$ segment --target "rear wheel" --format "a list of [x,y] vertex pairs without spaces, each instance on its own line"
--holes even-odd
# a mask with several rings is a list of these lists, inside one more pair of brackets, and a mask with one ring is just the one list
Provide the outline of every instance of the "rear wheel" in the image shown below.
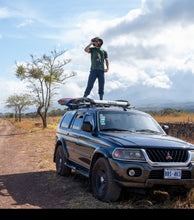
[[63,152],[62,145],[59,145],[57,149],[56,156],[56,168],[57,174],[61,175],[62,176],[69,176],[71,172],[71,169],[65,165],[65,163],[67,160],[67,159]]
[[112,171],[112,170],[107,159],[103,157],[102,157],[98,159],[94,165],[92,172],[92,188],[95,199],[96,198],[103,201],[117,201],[120,195],[121,189],[115,182],[113,178]]

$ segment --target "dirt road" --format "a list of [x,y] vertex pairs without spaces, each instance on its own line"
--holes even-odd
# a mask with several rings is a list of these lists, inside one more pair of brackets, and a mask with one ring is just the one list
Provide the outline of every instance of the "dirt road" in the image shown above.
[[[0,126],[0,208],[68,208],[65,202],[70,200],[73,190],[70,190],[70,197],[68,193],[64,199],[64,191],[68,189],[69,183],[70,180],[56,176],[56,172],[54,170],[54,164],[52,161],[52,154],[48,158],[44,158],[49,148],[54,146],[54,137],[53,132],[49,135],[49,131],[30,134],[19,133],[9,121],[3,120]],[[47,142],[41,147],[41,138],[47,134]]]
[[3,120],[0,126],[0,208],[33,208],[44,207],[45,201],[33,201],[33,198],[40,195],[43,197],[45,196],[45,192],[43,188],[38,183],[41,176],[39,172],[34,172],[33,167],[30,163],[29,159],[25,153],[25,147],[22,143],[22,135],[17,133],[15,128],[9,121]]
[[53,162],[53,158],[55,135],[55,129],[45,129],[30,133],[17,129],[7,120],[3,120],[0,126],[0,209],[5,208],[17,209],[36,208],[84,208],[111,208],[112,205],[101,202],[95,199],[92,195],[89,190],[88,180],[76,172],[72,172],[71,176],[65,178],[57,175],[55,169],[55,165]]

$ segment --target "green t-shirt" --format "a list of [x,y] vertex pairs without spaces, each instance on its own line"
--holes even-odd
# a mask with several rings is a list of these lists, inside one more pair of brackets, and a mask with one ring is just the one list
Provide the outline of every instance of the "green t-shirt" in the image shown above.
[[89,53],[91,53],[91,69],[96,69],[105,71],[104,70],[104,59],[108,58],[108,55],[106,51],[101,48],[92,47],[89,49]]

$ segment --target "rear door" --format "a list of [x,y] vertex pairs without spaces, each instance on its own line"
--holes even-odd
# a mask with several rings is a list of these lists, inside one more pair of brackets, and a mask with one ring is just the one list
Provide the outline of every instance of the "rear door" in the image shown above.
[[73,149],[71,149],[72,153],[71,151],[72,157],[71,156],[72,161],[73,161],[85,168],[90,169],[90,164],[93,153],[96,148],[96,142],[95,138],[98,138],[92,135],[92,132],[87,132],[82,130],[82,127],[83,121],[90,121],[93,126],[94,124],[94,115],[92,111],[89,111],[85,112],[82,110],[83,111],[78,111],[76,116],[71,126],[71,138],[74,139]]
[[[95,144],[95,139],[91,132],[87,132],[82,130],[82,126],[81,129],[79,133],[78,144],[77,142],[78,147],[79,157],[79,163],[83,166],[88,169],[90,169],[90,164],[93,153],[95,149],[96,148],[94,142]],[[84,115],[83,123],[85,121],[90,122],[93,126],[94,124],[94,114],[90,111]]]
[[75,140],[71,137],[70,132],[71,134],[70,126],[73,119],[75,117],[76,111],[68,111],[64,116],[61,121],[58,129],[57,130],[57,134],[58,138],[63,137],[61,138],[65,140],[66,147],[68,152],[68,158],[72,157],[72,153],[71,148],[73,147]]
[[70,160],[81,165],[83,165],[80,162],[80,151],[79,142],[81,129],[84,117],[86,110],[78,110],[71,124],[69,129],[68,130],[67,138],[68,142],[67,142],[68,144],[67,149],[68,147],[69,158]]

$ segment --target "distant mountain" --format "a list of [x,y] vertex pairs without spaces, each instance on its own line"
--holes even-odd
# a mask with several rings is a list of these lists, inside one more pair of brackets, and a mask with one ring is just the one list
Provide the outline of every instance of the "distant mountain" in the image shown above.
[[194,112],[194,102],[178,102],[166,101],[168,102],[154,103],[150,102],[149,104],[143,104],[139,103],[135,106],[136,108],[141,110],[144,111],[157,111],[162,110],[166,108],[170,108],[178,110],[182,110]]

